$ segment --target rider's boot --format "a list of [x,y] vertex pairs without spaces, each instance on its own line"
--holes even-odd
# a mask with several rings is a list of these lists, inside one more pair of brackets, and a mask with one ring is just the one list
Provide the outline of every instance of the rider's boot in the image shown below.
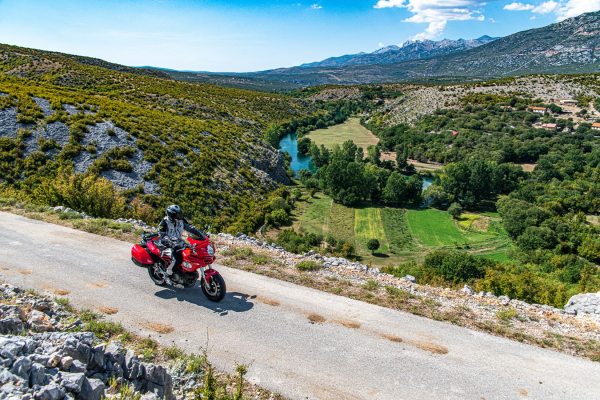
[[173,282],[170,277],[173,273],[173,269],[176,262],[174,258],[169,265],[166,271],[163,275],[164,275],[164,279],[166,284],[173,286],[177,288],[183,289],[184,287],[183,285]]

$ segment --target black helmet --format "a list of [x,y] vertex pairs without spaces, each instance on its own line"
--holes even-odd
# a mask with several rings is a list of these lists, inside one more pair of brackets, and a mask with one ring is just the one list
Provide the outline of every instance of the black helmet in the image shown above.
[[166,212],[169,219],[174,220],[179,220],[183,219],[181,208],[177,205],[171,205],[167,207]]

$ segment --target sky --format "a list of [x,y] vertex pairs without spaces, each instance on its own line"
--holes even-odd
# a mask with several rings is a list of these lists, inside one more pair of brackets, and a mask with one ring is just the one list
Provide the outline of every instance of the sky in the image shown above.
[[340,55],[374,51],[384,46],[401,44],[408,40],[476,38],[485,35],[496,37],[543,26],[586,12],[600,10],[600,0],[486,0],[311,0],[307,2],[281,0],[0,0],[0,43],[94,57],[129,66],[151,66],[181,70],[224,72],[244,72],[289,67]]

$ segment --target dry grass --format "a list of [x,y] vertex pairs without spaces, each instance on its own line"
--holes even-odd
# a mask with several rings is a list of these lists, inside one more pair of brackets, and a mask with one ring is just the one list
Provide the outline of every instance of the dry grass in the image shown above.
[[398,343],[402,343],[403,341],[403,339],[399,337],[394,335],[382,334],[381,335],[381,336],[393,342]]
[[147,326],[145,327],[160,334],[168,334],[174,331],[174,329],[172,326],[163,324],[161,323],[148,323],[144,325]]
[[88,284],[84,285],[88,288],[93,289],[103,288],[109,285],[108,284],[107,282],[99,282],[101,283]]
[[66,296],[66,295],[70,294],[70,290],[58,289],[53,292],[56,295],[62,296]]
[[99,311],[105,314],[109,315],[113,315],[117,313],[118,313],[118,309],[110,307],[99,307]]
[[361,325],[359,322],[351,320],[343,319],[339,319],[331,321],[333,322],[342,325],[348,328],[355,329],[357,329],[361,327]]
[[267,298],[261,296],[257,296],[256,299],[257,300],[262,303],[265,304],[272,306],[279,306],[280,304],[280,302],[276,300]]
[[446,347],[432,343],[428,342],[424,342],[418,341],[420,342],[415,343],[415,346],[423,350],[428,351],[434,354],[438,354],[443,355],[448,353],[449,351]]
[[308,318],[309,322],[313,324],[316,323],[322,324],[323,323],[326,321],[325,317],[315,313],[310,313],[312,314],[309,314],[307,318]]

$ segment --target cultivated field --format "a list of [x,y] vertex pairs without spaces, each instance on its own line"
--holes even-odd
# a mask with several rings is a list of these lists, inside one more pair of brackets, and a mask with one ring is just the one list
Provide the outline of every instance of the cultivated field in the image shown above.
[[[427,253],[435,249],[444,248],[449,249],[460,248],[468,251],[477,256],[489,257],[499,261],[507,259],[506,252],[511,246],[507,236],[499,226],[496,215],[466,213],[458,220],[454,220],[447,212],[435,209],[414,209],[379,207],[364,207],[350,208],[334,202],[326,195],[319,193],[315,197],[299,201],[292,214],[293,226],[296,230],[332,236],[338,240],[351,242],[355,245],[359,256],[365,261],[369,258],[373,265],[379,267],[411,260],[421,262]],[[367,247],[367,242],[374,238],[380,240],[380,247],[373,257]],[[270,231],[269,236],[275,238],[276,231]]]
[[323,144],[327,149],[332,149],[336,143],[340,145],[347,140],[353,140],[358,147],[362,147],[366,155],[366,150],[368,146],[377,144],[379,140],[373,133],[360,124],[360,119],[356,118],[349,118],[345,123],[327,128],[311,131],[307,136],[314,142],[319,145]]
[[377,252],[386,253],[390,250],[387,242],[387,238],[382,220],[381,209],[379,208],[357,208],[355,211],[355,221],[354,230],[356,243],[362,252],[369,251],[367,248],[367,242],[372,239],[377,239],[380,243],[380,247]]

